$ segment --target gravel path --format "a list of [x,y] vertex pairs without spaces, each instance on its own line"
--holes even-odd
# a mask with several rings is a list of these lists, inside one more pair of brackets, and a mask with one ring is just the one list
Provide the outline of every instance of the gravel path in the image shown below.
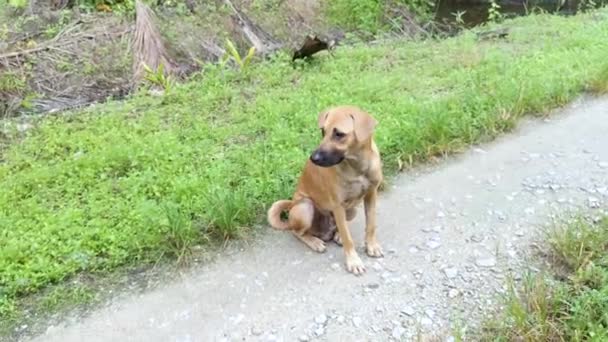
[[[588,99],[579,101],[551,116],[550,120],[525,122],[512,134],[448,160],[439,166],[402,175],[381,198],[378,207],[379,238],[387,255],[382,259],[371,259],[360,253],[369,270],[365,276],[356,277],[344,271],[342,251],[332,243],[325,254],[314,254],[288,234],[271,230],[252,246],[238,253],[228,253],[217,261],[174,283],[145,294],[118,300],[76,323],[52,327],[33,341],[309,341],[370,341],[409,340],[418,333],[440,333],[449,341],[450,327],[457,322],[476,322],[487,309],[495,307],[506,277],[511,274],[518,278],[524,260],[538,232],[549,216],[580,206],[599,208],[608,198],[608,99]],[[361,245],[363,228],[362,215],[360,211],[351,228],[355,238]]]

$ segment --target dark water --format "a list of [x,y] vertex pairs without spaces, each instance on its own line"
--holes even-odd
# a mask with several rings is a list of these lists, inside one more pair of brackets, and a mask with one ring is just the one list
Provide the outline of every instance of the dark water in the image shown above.
[[[440,22],[456,23],[455,13],[459,12],[465,12],[461,17],[465,26],[470,27],[478,25],[487,21],[490,4],[475,1],[459,0],[437,0],[438,2],[436,9],[436,20]],[[575,14],[579,6],[579,0],[561,0],[541,1],[534,3],[530,1],[520,0],[500,0],[496,1],[500,6],[499,12],[506,17],[511,17],[525,15],[530,12],[535,8],[539,8],[550,13],[557,13],[567,15]]]

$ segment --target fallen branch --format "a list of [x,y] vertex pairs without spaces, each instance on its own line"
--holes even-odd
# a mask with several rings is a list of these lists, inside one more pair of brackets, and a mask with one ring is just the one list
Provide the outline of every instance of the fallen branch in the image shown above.
[[13,58],[37,52],[42,51],[49,49],[49,47],[47,46],[43,46],[41,47],[40,47],[24,50],[2,54],[0,55],[0,59],[11,58]]
[[[66,33],[71,32],[69,31],[65,31],[64,34],[59,34],[52,39],[46,42],[42,45],[34,48],[17,51],[9,52],[4,54],[0,54],[0,59],[9,59],[19,57],[30,54],[36,53],[53,49],[54,50],[60,50],[61,47],[72,44],[76,43],[78,38],[93,39],[97,38],[100,35],[107,35],[107,32],[103,32],[96,35],[86,34],[75,35],[71,39],[59,42],[59,38],[63,36]],[[112,36],[121,36],[132,31],[129,29],[115,34]]]

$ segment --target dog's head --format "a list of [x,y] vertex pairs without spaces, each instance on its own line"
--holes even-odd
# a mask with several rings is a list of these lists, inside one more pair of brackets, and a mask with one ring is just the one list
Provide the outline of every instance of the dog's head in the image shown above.
[[372,137],[377,121],[368,114],[359,108],[352,106],[339,106],[320,113],[318,119],[318,124],[323,138],[317,149],[311,154],[310,158],[313,163],[319,166],[326,167],[330,167],[338,164],[364,146]]

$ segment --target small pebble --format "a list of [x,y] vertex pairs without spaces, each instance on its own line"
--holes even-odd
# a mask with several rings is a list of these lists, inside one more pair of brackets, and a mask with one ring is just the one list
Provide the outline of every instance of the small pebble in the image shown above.
[[379,288],[380,285],[377,283],[371,283],[367,285],[367,288],[371,289],[375,289]]
[[599,199],[598,199],[594,197],[589,197],[588,200],[588,204],[589,208],[599,208],[600,206]]
[[428,327],[432,326],[433,322],[432,320],[426,317],[422,317],[420,320],[421,325]]
[[444,271],[445,276],[449,279],[451,279],[455,278],[458,274],[458,269],[454,268],[448,268],[444,269]]
[[402,308],[401,312],[404,314],[408,316],[413,316],[415,313],[415,311],[413,307],[409,306],[406,306]]
[[438,240],[434,239],[433,239],[426,242],[426,246],[431,249],[436,249],[440,247],[441,245],[441,244]]
[[454,298],[458,296],[459,295],[459,291],[456,289],[450,289],[448,292],[448,297],[453,299]]
[[397,327],[394,327],[391,333],[391,336],[395,339],[400,339],[401,337],[405,332],[405,328],[404,328],[400,326],[395,326]]
[[475,261],[476,265],[480,267],[492,267],[496,265],[496,259],[492,257],[488,257],[486,258],[480,258]]
[[477,243],[482,242],[484,238],[482,237],[484,236],[477,235],[475,234],[470,237],[470,240]]
[[252,335],[257,336],[259,336],[263,334],[263,331],[258,327],[253,327],[251,331]]
[[325,324],[327,321],[327,316],[324,314],[318,315],[320,316],[315,317],[315,323],[320,324]]

